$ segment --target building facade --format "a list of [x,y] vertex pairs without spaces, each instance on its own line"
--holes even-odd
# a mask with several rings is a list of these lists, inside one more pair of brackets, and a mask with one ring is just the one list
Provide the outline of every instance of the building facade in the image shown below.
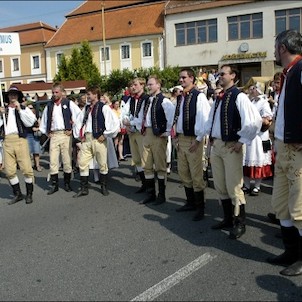
[[241,84],[245,83],[253,76],[264,76],[272,77],[274,73],[280,69],[274,62],[274,41],[277,34],[286,29],[296,29],[302,32],[302,1],[260,1],[256,0],[246,1],[217,1],[169,1],[165,10],[165,61],[167,65],[178,65],[182,67],[205,67],[209,70],[227,64],[235,65],[241,74]]
[[14,32],[19,33],[21,55],[5,56],[0,57],[0,78],[2,87],[2,90],[6,90],[13,84],[25,84],[35,82],[46,82],[46,56],[44,47],[48,41],[55,33],[56,29],[42,22],[33,23],[8,27],[0,29],[0,32]]

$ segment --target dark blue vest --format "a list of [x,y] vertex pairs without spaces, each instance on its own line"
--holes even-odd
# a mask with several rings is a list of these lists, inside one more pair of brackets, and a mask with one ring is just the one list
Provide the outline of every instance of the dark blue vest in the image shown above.
[[302,142],[302,87],[301,81],[302,73],[302,59],[291,68],[287,74],[285,90],[284,109],[284,121],[285,125],[284,130],[284,143],[297,143],[301,144]]
[[106,129],[105,126],[105,119],[102,111],[103,107],[105,104],[100,101],[98,101],[93,107],[91,114],[92,116],[92,131],[93,137],[97,139],[99,137],[103,134]]
[[201,92],[194,88],[187,94],[186,94],[184,99],[183,106],[183,132],[185,136],[195,136],[195,132],[196,114],[197,100],[198,96]]
[[[61,101],[62,113],[64,121],[65,129],[63,130],[71,130],[72,128],[72,120],[71,118],[72,116],[70,108],[70,102],[68,99],[64,99]],[[51,124],[53,116],[53,114],[54,102],[49,102],[47,105],[47,132],[48,134],[51,130]],[[68,108],[63,108],[66,107]]]
[[237,97],[240,92],[238,88],[233,86],[227,90],[224,94],[221,101],[221,111],[220,115],[221,129],[221,136],[223,141],[238,141],[240,137],[237,133],[241,128],[241,118],[238,109],[236,105],[236,101]]
[[162,93],[158,93],[153,100],[151,107],[151,120],[152,124],[153,134],[157,136],[160,135],[166,131],[167,124],[167,120],[163,109],[162,104],[164,97]]

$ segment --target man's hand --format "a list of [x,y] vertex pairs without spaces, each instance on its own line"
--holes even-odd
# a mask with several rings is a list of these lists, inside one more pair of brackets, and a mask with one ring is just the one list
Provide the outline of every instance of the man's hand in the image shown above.
[[72,130],[65,130],[64,134],[65,132],[65,135],[70,136],[71,136],[72,132]]
[[106,139],[104,135],[100,135],[102,136],[99,136],[97,140],[99,141],[97,142],[103,143],[105,140]]
[[194,153],[197,149],[200,143],[199,141],[195,140],[191,143],[191,146],[189,148],[189,152]]
[[230,146],[231,153],[235,151],[237,153],[241,151],[242,149],[242,145],[244,145],[240,142],[236,142],[234,145]]

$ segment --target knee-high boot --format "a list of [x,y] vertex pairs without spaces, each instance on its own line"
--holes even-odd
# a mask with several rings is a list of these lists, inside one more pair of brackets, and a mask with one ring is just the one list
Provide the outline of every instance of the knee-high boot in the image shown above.
[[155,186],[155,180],[154,178],[152,179],[146,179],[146,189],[147,197],[143,200],[138,203],[142,204],[146,204],[155,201],[156,197]]
[[50,195],[58,191],[58,174],[53,174],[50,176],[51,182],[51,187],[47,194]]
[[232,200],[230,199],[224,199],[226,200],[221,200],[221,202],[223,209],[224,219],[220,222],[212,226],[211,228],[215,230],[234,227],[233,226],[233,209]]
[[138,172],[138,174],[142,183],[142,185],[139,190],[136,191],[136,193],[142,193],[146,191],[146,181],[144,171],[140,171],[142,172]]
[[33,195],[33,183],[26,183],[26,196],[25,201],[26,199],[26,204],[29,204],[33,202],[32,193]]
[[204,190],[198,192],[194,192],[195,205],[197,210],[195,215],[194,215],[192,220],[195,221],[199,221],[203,219],[204,217],[205,202],[204,195]]
[[238,216],[234,216],[234,224],[233,228],[230,232],[229,237],[231,239],[237,239],[243,235],[246,231],[245,222],[246,213],[245,215],[245,206],[244,204],[239,206],[240,208],[240,212]]
[[196,210],[195,201],[194,193],[194,189],[193,188],[183,187],[185,188],[186,200],[186,204],[176,209],[176,212],[179,212],[192,211]]
[[297,228],[293,226],[289,227],[287,227],[281,226],[281,231],[282,239],[285,251],[280,255],[279,256],[267,258],[267,262],[268,262],[275,265],[291,265],[297,261],[299,257],[299,252],[298,254],[299,248],[299,232]]
[[64,173],[64,190],[67,192],[71,192],[72,190],[71,186],[70,185],[71,177],[71,173]]
[[152,204],[155,205],[159,205],[164,203],[165,201],[166,203],[165,188],[166,190],[165,179],[158,179],[158,191],[159,191],[156,201]]
[[107,184],[108,174],[100,174],[100,180],[101,188],[101,192],[104,196],[108,196],[109,194],[108,190],[107,189]]
[[20,188],[20,184],[18,182],[17,184],[11,185],[13,190],[14,198],[7,203],[10,205],[11,205],[18,202],[19,201],[23,200],[24,197],[22,193]]
[[88,187],[88,176],[80,176],[80,190],[77,194],[72,197],[76,197],[75,198],[82,196],[85,196],[89,194]]
[[298,241],[297,239],[298,245],[298,260],[294,263],[280,272],[280,274],[287,276],[297,276],[302,274],[302,237],[299,233]]

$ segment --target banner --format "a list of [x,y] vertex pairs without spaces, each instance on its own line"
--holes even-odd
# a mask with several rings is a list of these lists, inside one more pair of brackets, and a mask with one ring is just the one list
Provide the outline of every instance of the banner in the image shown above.
[[7,55],[20,55],[21,53],[20,45],[19,34],[17,33],[0,33],[0,56]]

